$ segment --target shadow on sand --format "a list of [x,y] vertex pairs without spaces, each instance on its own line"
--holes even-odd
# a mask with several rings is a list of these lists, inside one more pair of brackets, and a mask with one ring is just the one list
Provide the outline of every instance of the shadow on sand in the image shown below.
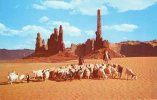
[[[3,81],[5,82],[0,82],[0,85],[12,85],[9,83],[7,82],[9,81]],[[27,83],[26,79],[24,82],[14,82],[11,84],[21,84]],[[43,80],[30,80],[30,82],[43,82]]]
[[0,82],[0,85],[8,85],[10,83],[6,82]]
[[[58,80],[48,79],[49,81],[60,82],[71,82],[75,80],[82,80],[82,79],[78,79],[64,80]],[[128,81],[129,79],[128,80],[124,78],[109,78],[109,79],[114,80],[121,80]],[[0,85],[10,85],[10,82],[9,84],[6,80],[5,82],[0,82]],[[26,79],[24,82],[14,82],[11,84],[20,84],[27,83]],[[45,82],[42,80],[30,80],[30,82]],[[91,80],[108,80],[108,79],[104,79],[92,78],[88,79]],[[84,79],[86,78],[82,78]]]
[[[0,82],[0,85],[12,85],[10,84],[12,83],[8,83],[8,81],[4,82]],[[23,83],[25,82],[13,82],[12,84],[19,84]]]
[[43,82],[43,80],[30,80],[30,82]]

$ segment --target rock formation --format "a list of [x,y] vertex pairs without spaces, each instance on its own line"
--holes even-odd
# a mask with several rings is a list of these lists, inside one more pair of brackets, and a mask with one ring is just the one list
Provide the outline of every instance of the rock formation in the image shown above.
[[62,51],[66,48],[65,47],[63,40],[63,30],[61,25],[60,24],[59,31],[58,44],[58,50],[60,51]]
[[26,49],[22,49],[10,50],[4,49],[0,49],[0,60],[11,60],[20,59],[28,56],[32,54],[33,52],[34,54],[34,50]]
[[127,41],[119,43],[113,44],[111,44],[111,48],[114,50],[127,57],[138,57],[142,56],[140,57],[153,56],[157,56],[157,51],[156,53],[157,49],[157,40],[153,40],[153,41],[144,42],[136,41]]
[[71,44],[71,51],[75,54],[79,56],[84,56],[90,54],[94,49],[94,39],[88,39],[85,43],[79,44],[75,45],[77,44]]
[[97,14],[97,28],[96,35],[96,39],[94,43],[94,50],[99,50],[97,49],[103,48],[103,41],[102,37],[101,24],[101,14],[100,9],[98,9]]
[[100,9],[98,9],[97,14],[97,25],[96,38],[94,39],[89,39],[84,43],[76,45],[74,44],[71,45],[71,48],[74,53],[79,56],[86,56],[92,53],[94,52],[92,51],[96,51],[105,47],[109,47],[109,41],[107,40],[103,40],[102,36],[101,25],[101,16]]
[[[54,34],[53,32],[47,42],[47,45],[45,45],[45,43],[40,36],[40,33],[37,34],[36,45],[35,53],[37,54],[41,54],[46,55],[44,54],[51,55],[58,54],[58,53],[62,54],[66,54],[62,51],[69,52],[69,54],[67,53],[65,53],[69,55],[73,54],[71,55],[84,56],[93,55],[93,53],[94,53],[101,49],[101,51],[102,51],[104,47],[109,47],[109,43],[108,40],[103,40],[102,36],[101,25],[101,14],[100,9],[98,9],[97,14],[97,25],[96,38],[94,39],[89,39],[84,43],[76,45],[74,44],[71,45],[70,52],[68,51],[70,50],[65,49],[65,46],[63,40],[63,30],[61,24],[59,28],[59,33],[57,28],[54,28]],[[116,55],[116,52],[115,52],[111,50],[110,50],[112,54],[110,55]],[[61,51],[62,53],[59,52]]]
[[91,53],[94,49],[94,41],[96,40],[92,39],[88,39],[85,43],[85,55],[87,55]]
[[63,40],[63,30],[61,25],[60,24],[59,31],[59,33],[57,28],[54,28],[54,34],[53,32],[47,42],[47,45],[45,45],[45,41],[43,40],[42,39],[39,32],[38,34],[37,32],[36,44],[35,53],[38,54],[50,54],[50,55],[59,53],[59,51],[64,51],[65,48]]
[[36,44],[35,53],[39,53],[44,51],[42,51],[43,44],[42,43],[42,39],[39,32],[37,33]]

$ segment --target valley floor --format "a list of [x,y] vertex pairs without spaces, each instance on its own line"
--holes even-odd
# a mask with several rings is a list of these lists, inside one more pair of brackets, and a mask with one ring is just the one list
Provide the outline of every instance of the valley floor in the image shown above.
[[[156,96],[157,90],[157,57],[132,57],[128,58],[115,58],[110,62],[119,64],[125,67],[129,67],[130,68],[137,74],[138,78],[137,80],[125,80],[125,76],[123,72],[122,79],[112,79],[102,80],[86,79],[69,81],[63,82],[59,82],[48,80],[45,81],[47,82],[43,82],[31,81],[31,82],[27,84],[26,82],[22,83],[15,83],[12,85],[7,84],[7,76],[8,72],[10,72],[14,70],[20,74],[22,73],[26,74],[28,73],[32,73],[32,70],[35,70],[45,68],[58,67],[64,65],[73,64],[77,64],[77,61],[75,60],[57,63],[4,63],[0,63],[0,100],[80,100],[78,99],[85,100],[91,100],[124,99],[131,99],[129,100],[136,99],[157,99],[157,94]],[[88,60],[85,60],[86,63],[103,63],[102,60],[86,59]]]

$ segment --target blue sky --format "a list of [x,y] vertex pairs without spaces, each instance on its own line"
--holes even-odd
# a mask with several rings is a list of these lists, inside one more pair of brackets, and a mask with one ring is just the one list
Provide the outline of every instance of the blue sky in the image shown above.
[[97,9],[100,8],[102,16],[102,24],[103,38],[108,40],[112,43],[114,43],[129,40],[134,40],[147,41],[157,39],[157,0],[99,0],[0,0],[0,48],[13,49],[24,49],[22,48],[35,49],[35,41],[37,32],[40,32],[42,37],[46,40],[48,39],[51,33],[53,33],[53,27],[57,27],[61,24],[63,25],[64,33],[64,41],[67,47],[69,47],[71,43],[81,43],[85,42],[89,38],[95,38],[96,24],[97,18],[96,13],[97,15]]

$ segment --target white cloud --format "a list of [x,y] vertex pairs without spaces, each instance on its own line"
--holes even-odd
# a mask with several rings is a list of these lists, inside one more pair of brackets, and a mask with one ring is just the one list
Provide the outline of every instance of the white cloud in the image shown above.
[[[23,27],[20,29],[13,29],[8,27],[1,23],[0,24],[0,35],[7,36],[16,36],[21,38],[22,39],[28,39],[26,40],[30,42],[28,42],[24,41],[19,44],[14,45],[10,46],[10,48],[15,49],[27,48],[32,49],[34,48],[35,40],[36,37],[38,32],[40,32],[42,38],[47,40],[50,36],[50,35],[53,31],[52,32],[49,30],[51,28],[58,27],[60,26],[58,25],[62,25],[63,26],[64,34],[64,35],[73,37],[77,37],[81,36],[81,31],[80,29],[76,27],[71,25],[71,24],[67,22],[55,21],[54,21],[50,24],[52,24],[52,27],[51,26],[49,27],[49,29],[48,29],[41,26],[33,25],[27,25]],[[70,47],[71,45],[71,41],[66,40],[65,43],[66,47]]]
[[37,32],[40,32],[42,34],[43,38],[48,38],[51,33],[49,30],[43,27],[34,25],[27,25],[22,28],[18,30],[16,29],[12,29],[8,27],[7,28],[4,24],[0,23],[0,35],[11,36],[27,37],[36,37]]
[[42,39],[46,39],[50,37],[50,35],[52,32],[45,28],[41,26],[33,25],[27,25],[23,27],[20,29],[12,29],[8,27],[7,28],[4,24],[0,23],[0,36],[13,36],[20,37],[20,38],[25,40],[26,39],[28,40],[26,41],[20,42],[16,44],[10,46],[7,48],[14,49],[24,49],[22,48],[34,49],[35,43],[35,39],[37,35],[38,32],[42,33],[41,34]]
[[74,6],[72,12],[77,13],[81,13],[83,15],[91,15],[92,16],[98,14],[96,13],[98,8],[101,9],[101,13],[102,15],[107,14],[108,14],[108,11],[106,5],[105,7],[105,2],[102,0],[93,0],[91,3],[91,0],[72,0],[71,5],[73,5]]
[[108,14],[108,7],[112,7],[113,8],[118,9],[119,12],[124,12],[132,10],[143,10],[153,5],[157,2],[157,0],[135,0],[137,1],[133,0],[91,0],[93,1],[89,0],[72,0],[68,2],[61,0],[46,0],[38,4],[33,4],[33,8],[40,10],[47,9],[47,8],[58,9],[69,10],[70,12],[70,14],[75,14],[79,13],[85,15],[96,15],[96,13],[94,12],[96,12],[98,8],[100,8],[102,12],[102,15],[107,14]]
[[29,35],[37,37],[36,36],[37,32],[40,32],[42,37],[44,38],[48,38],[51,33],[52,32],[47,29],[43,27],[34,25],[26,25],[28,26],[24,26],[22,29],[22,32],[20,33],[27,33],[24,35]]
[[49,0],[42,2],[42,4],[41,5],[47,8],[61,9],[72,9],[73,8],[71,4],[67,2],[65,2],[61,0]]
[[47,8],[43,6],[42,5],[34,4],[33,4],[33,8],[40,10],[45,10]]
[[0,35],[9,36],[18,34],[20,31],[20,30],[11,29],[7,27],[2,23],[0,23]]
[[91,0],[71,0],[70,2],[66,2],[62,0],[47,0],[49,1],[44,1],[39,4],[33,4],[33,8],[40,10],[47,9],[45,8],[59,9],[70,10],[70,14],[73,14],[80,13],[84,15],[96,15],[96,13],[95,13],[99,7],[101,10],[103,15],[108,13],[107,8],[105,5],[105,2],[100,0],[93,0],[91,3]]
[[84,32],[89,36],[95,36],[95,32],[92,30],[88,30]]
[[0,31],[4,30],[6,28],[4,24],[0,23]]
[[72,9],[72,5],[70,3],[59,0],[46,0],[48,1],[44,0],[46,1],[41,2],[41,4],[33,4],[33,8],[40,10],[43,10],[48,8],[59,9]]
[[133,32],[136,28],[137,30],[138,26],[133,24],[122,24],[118,25],[107,25],[102,27],[106,30],[111,30],[125,32]]
[[41,17],[39,20],[42,24],[43,23],[49,21],[49,18],[46,16]]
[[35,49],[35,39],[31,40],[30,38],[28,41],[22,41],[24,42],[20,44],[16,44],[9,47],[11,49],[33,49],[31,50]]
[[64,42],[66,47],[70,47],[71,45],[71,41],[67,40],[65,41]]
[[54,22],[50,23],[51,30],[52,29],[55,27],[57,27],[61,25],[63,26],[64,34],[69,36],[76,37],[81,36],[81,30],[78,28],[74,26],[73,26],[68,22],[56,21],[52,21]]
[[153,5],[157,2],[157,0],[107,0],[106,3],[107,1],[107,5],[112,7],[118,9],[119,12],[125,12],[131,10],[143,10]]

